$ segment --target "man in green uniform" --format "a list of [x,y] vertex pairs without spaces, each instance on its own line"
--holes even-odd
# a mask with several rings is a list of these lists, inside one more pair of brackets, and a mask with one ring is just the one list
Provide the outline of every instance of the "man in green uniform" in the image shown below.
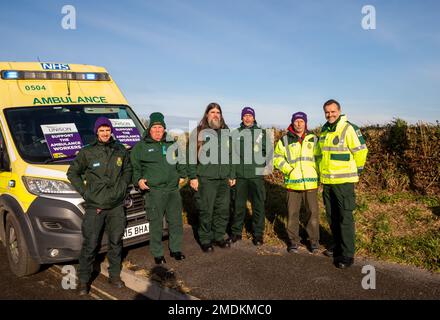
[[235,185],[235,179],[231,163],[231,144],[229,131],[223,119],[221,107],[216,103],[210,103],[207,107],[203,118],[200,122],[198,127],[191,133],[190,137],[188,157],[188,176],[190,180],[190,186],[196,192],[195,197],[199,211],[199,218],[198,235],[200,244],[203,252],[213,252],[213,244],[221,248],[230,248],[230,243],[224,239],[229,218],[230,200],[230,187]]
[[[239,128],[232,133],[233,149],[233,164],[235,168],[236,181],[235,194],[234,212],[231,225],[231,234],[230,241],[235,242],[242,239],[242,232],[246,210],[246,201],[250,198],[252,209],[252,220],[253,244],[258,246],[263,244],[263,237],[265,225],[265,210],[264,206],[266,196],[263,172],[264,164],[256,164],[256,153],[260,153],[263,159],[266,155],[265,132],[256,124],[254,108],[248,107],[244,107],[241,113],[242,122]],[[236,155],[239,161],[238,165],[234,161],[234,155]]]
[[163,252],[162,240],[163,232],[163,217],[166,215],[169,231],[169,245],[170,255],[177,260],[182,260],[186,258],[182,253],[183,224],[182,219],[182,202],[179,190],[179,177],[182,181],[186,174],[185,172],[186,166],[178,163],[176,150],[172,149],[168,150],[174,143],[173,139],[167,138],[166,127],[163,114],[157,112],[150,114],[150,122],[142,140],[135,145],[131,153],[131,158],[133,169],[133,183],[138,186],[144,193],[147,215],[150,221],[150,249],[156,264],[161,264],[166,263]]
[[85,200],[86,211],[83,219],[82,226],[83,243],[79,259],[79,295],[88,294],[93,266],[100,242],[100,236],[104,228],[108,236],[108,251],[107,255],[109,262],[109,282],[117,288],[122,288],[125,284],[120,280],[122,239],[125,230],[126,220],[123,203],[127,191],[127,187],[131,180],[132,170],[129,155],[124,146],[111,136],[113,128],[111,122],[106,117],[101,117],[96,120],[94,131],[97,136],[95,141],[81,149],[67,172],[68,179]]
[[341,114],[340,104],[335,100],[328,100],[323,107],[327,123],[323,126],[319,139],[319,148],[321,156],[320,163],[320,180],[323,185],[323,196],[326,213],[332,232],[334,240],[334,249],[326,251],[328,255],[333,255],[335,264],[339,268],[343,269],[351,266],[354,262],[355,244],[355,228],[353,214],[355,207],[355,183],[359,181],[359,177],[364,167],[367,157],[368,150],[363,137],[358,127],[348,121],[346,116]]

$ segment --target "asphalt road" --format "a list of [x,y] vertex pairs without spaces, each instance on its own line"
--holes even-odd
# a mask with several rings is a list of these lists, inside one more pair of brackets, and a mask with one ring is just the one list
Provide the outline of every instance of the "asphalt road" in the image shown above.
[[[305,248],[297,254],[288,253],[284,248],[264,246],[257,248],[248,240],[238,241],[229,250],[216,247],[213,253],[203,253],[195,241],[191,228],[186,225],[185,230],[183,251],[188,258],[184,261],[176,261],[168,255],[167,241],[164,242],[165,257],[168,263],[163,266],[156,266],[147,246],[142,246],[128,250],[126,259],[138,268],[143,268],[149,273],[155,275],[157,280],[164,280],[163,274],[167,274],[166,285],[179,283],[190,290],[189,294],[201,299],[215,300],[220,299],[242,299],[257,300],[280,299],[290,300],[297,299],[336,299],[340,300],[359,299],[440,299],[440,274],[434,274],[417,268],[367,260],[358,258],[351,268],[344,270],[337,269],[332,263],[332,259],[321,254],[312,256]],[[362,280],[366,285],[375,285],[375,289],[363,289]],[[366,270],[362,274],[362,268],[367,265],[373,266]],[[371,278],[375,271],[375,284]]]
[[108,279],[100,275],[94,280],[92,289],[89,295],[81,297],[77,295],[76,290],[70,289],[63,289],[62,282],[64,275],[61,271],[62,265],[56,266],[43,266],[40,272],[30,276],[19,278],[12,273],[9,268],[6,250],[0,241],[0,300],[146,300],[145,297],[127,288],[118,290],[113,288],[106,282]]
[[[215,248],[214,252],[207,254],[202,252],[194,239],[192,229],[186,225],[185,230],[183,251],[188,258],[183,261],[176,261],[168,255],[167,240],[163,241],[167,263],[161,267],[155,265],[147,244],[125,250],[125,264],[129,263],[131,269],[143,269],[155,280],[167,286],[184,288],[193,296],[206,300],[262,300],[331,299],[342,300],[353,299],[357,300],[372,299],[427,299],[440,300],[440,276],[417,268],[361,259],[357,259],[354,266],[346,270],[341,270],[334,267],[331,259],[321,255],[311,255],[305,249],[296,254],[288,254],[285,249],[265,245],[257,248],[248,240],[237,242],[229,249]],[[38,274],[18,279],[9,269],[5,248],[0,244],[0,299],[6,300],[145,300],[145,297],[127,288],[117,290],[110,287],[106,282],[106,278],[100,275],[94,280],[91,295],[84,297],[79,297],[74,290],[63,290],[61,283],[64,275],[60,272],[61,266],[44,267]],[[371,277],[367,284],[375,284],[375,289],[366,289],[361,285],[367,276]],[[371,270],[374,266],[376,281],[371,281],[373,274]],[[369,266],[368,274],[361,271],[364,266]]]

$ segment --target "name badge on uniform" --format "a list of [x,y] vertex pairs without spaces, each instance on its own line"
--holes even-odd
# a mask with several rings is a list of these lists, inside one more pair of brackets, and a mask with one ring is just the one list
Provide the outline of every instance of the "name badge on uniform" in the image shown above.
[[122,167],[122,158],[120,157],[118,157],[116,163],[116,165],[120,167],[121,165]]
[[94,162],[92,166],[95,168],[100,166],[100,162],[96,162],[95,164]]
[[166,155],[167,152],[166,147],[164,144],[162,147],[162,154],[165,155]]

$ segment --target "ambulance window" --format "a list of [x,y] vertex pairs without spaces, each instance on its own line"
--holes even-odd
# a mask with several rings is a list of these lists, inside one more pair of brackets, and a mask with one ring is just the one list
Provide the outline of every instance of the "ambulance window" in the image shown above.
[[[104,116],[110,119],[129,119],[133,120],[134,124],[141,136],[144,129],[134,113],[128,106],[72,105],[65,105],[61,106],[21,107],[13,108],[9,108],[4,111],[9,128],[12,134],[12,138],[18,152],[24,161],[31,163],[44,164],[57,164],[73,161],[74,157],[58,158],[53,156],[55,149],[55,142],[49,146],[48,141],[54,140],[43,133],[42,127],[49,125],[58,125],[62,127],[65,124],[74,124],[75,128],[78,132],[80,137],[82,146],[95,142],[96,135],[93,131],[95,122],[99,117]],[[57,148],[67,150],[70,146],[71,140],[64,140],[68,142],[57,142]]]
[[3,135],[0,129],[0,171],[10,171],[10,164],[9,157]]

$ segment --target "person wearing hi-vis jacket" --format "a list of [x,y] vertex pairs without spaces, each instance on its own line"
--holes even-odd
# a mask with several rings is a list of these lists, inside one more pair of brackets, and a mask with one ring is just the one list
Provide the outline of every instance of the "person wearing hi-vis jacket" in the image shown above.
[[287,231],[289,239],[287,250],[290,253],[297,253],[300,241],[299,230],[299,221],[301,205],[304,203],[309,218],[306,225],[306,229],[310,243],[310,249],[312,253],[319,253],[319,213],[317,196],[318,186],[318,171],[315,156],[317,152],[317,146],[318,138],[312,133],[308,132],[307,127],[307,115],[302,112],[297,112],[292,115],[291,122],[287,130],[287,134],[282,137],[277,143],[274,154],[274,166],[284,174],[284,184],[287,191],[288,218]]
[[358,127],[348,121],[346,115],[341,114],[341,105],[335,100],[331,99],[324,103],[323,108],[327,121],[322,128],[319,139],[320,163],[320,181],[323,185],[323,197],[327,217],[333,236],[334,248],[326,251],[326,255],[333,256],[336,267],[343,269],[351,266],[354,262],[355,244],[355,228],[353,212],[356,206],[355,199],[355,183],[357,182],[366,162],[368,151],[365,141]]

